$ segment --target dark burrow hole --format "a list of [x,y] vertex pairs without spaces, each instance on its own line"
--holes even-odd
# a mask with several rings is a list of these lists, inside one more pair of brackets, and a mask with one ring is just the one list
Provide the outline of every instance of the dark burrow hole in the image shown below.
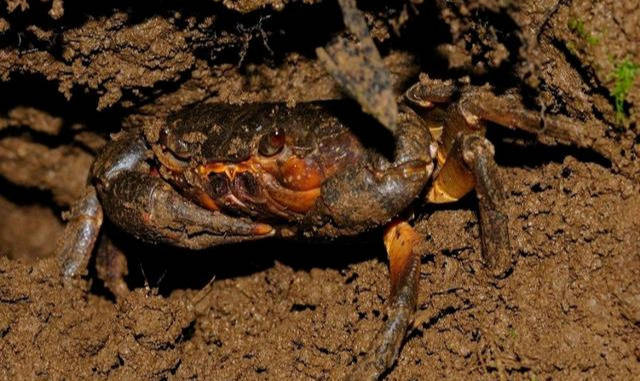
[[106,137],[108,133],[120,131],[123,119],[130,111],[118,106],[112,107],[105,111],[97,111],[98,95],[91,93],[87,93],[76,87],[71,92],[71,97],[68,101],[58,90],[58,83],[49,81],[41,75],[25,74],[13,74],[11,81],[0,83],[0,94],[11,94],[11,96],[0,97],[0,113],[3,117],[12,109],[19,106],[31,107],[46,112],[52,116],[61,118],[64,122],[59,136],[48,135],[41,132],[27,131],[18,127],[11,127],[0,130],[0,138],[29,133],[35,141],[52,147],[63,144],[71,144],[74,132],[70,126],[81,125],[87,130],[98,133],[102,133]]

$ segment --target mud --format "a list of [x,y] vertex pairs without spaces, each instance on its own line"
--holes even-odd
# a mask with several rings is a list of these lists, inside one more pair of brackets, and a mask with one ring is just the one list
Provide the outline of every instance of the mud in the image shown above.
[[[110,133],[148,123],[195,102],[309,101],[343,96],[316,60],[314,48],[325,45],[344,28],[334,2],[243,1],[203,2],[191,8],[177,2],[148,3],[8,0],[0,3],[0,331],[0,379],[337,379],[351,369],[382,322],[388,290],[386,256],[378,234],[327,244],[273,241],[229,246],[198,253],[141,244],[108,225],[104,231],[128,258],[130,296],[117,304],[94,273],[69,285],[58,277],[51,254],[62,225],[61,214],[81,192],[91,160]],[[377,2],[361,4],[399,92],[425,71],[434,78],[453,79],[468,75],[474,84],[490,83],[498,93],[513,91],[532,109],[569,116],[585,123],[608,149],[603,155],[495,128],[489,133],[506,187],[511,236],[518,263],[505,279],[496,281],[484,275],[473,195],[453,205],[417,207],[414,224],[424,236],[418,319],[388,380],[457,379],[634,379],[640,372],[640,176],[639,152],[640,79],[624,80],[622,69],[640,65],[640,11],[635,0],[518,1],[477,0],[473,1]]]

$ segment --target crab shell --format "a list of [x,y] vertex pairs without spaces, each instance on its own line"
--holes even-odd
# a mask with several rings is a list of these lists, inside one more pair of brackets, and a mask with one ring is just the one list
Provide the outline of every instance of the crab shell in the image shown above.
[[252,104],[241,107],[226,105],[202,105],[171,117],[160,132],[157,142],[151,146],[160,164],[158,172],[183,194],[209,210],[219,210],[229,214],[244,215],[263,220],[280,219],[291,221],[300,219],[310,210],[321,195],[325,181],[362,158],[365,152],[357,137],[326,108],[310,102],[289,108],[282,104]]

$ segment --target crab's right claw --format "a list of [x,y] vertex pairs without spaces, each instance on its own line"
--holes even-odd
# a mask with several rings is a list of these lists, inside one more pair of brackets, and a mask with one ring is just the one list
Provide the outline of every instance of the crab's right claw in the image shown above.
[[325,48],[317,48],[316,52],[319,59],[336,82],[359,103],[364,111],[374,117],[384,126],[392,132],[395,132],[398,114],[398,109],[395,97],[393,93],[391,77],[371,37],[363,15],[356,7],[355,0],[338,0],[342,9],[344,23],[354,36],[356,40],[348,40],[344,38],[338,38]]

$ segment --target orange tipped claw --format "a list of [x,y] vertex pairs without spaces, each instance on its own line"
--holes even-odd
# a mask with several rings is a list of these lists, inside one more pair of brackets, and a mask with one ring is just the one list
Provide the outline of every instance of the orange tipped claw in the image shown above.
[[253,229],[253,233],[256,235],[264,235],[272,233],[274,231],[273,227],[267,224],[259,223],[257,223]]

